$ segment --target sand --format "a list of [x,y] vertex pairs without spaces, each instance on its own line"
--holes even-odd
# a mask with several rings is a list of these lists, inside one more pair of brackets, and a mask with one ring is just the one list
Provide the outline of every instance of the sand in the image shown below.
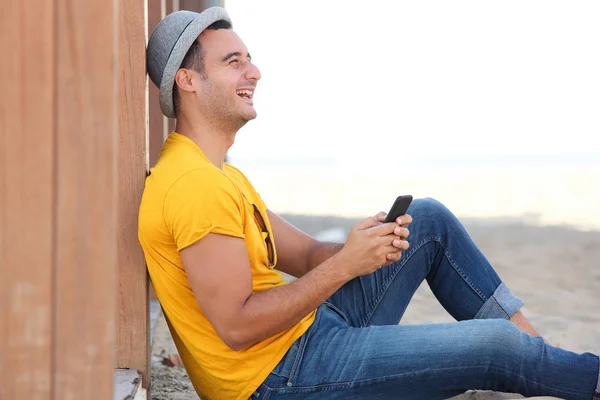
[[[493,219],[462,219],[466,228],[500,275],[513,291],[524,300],[525,305],[523,311],[541,335],[554,345],[578,352],[590,351],[600,353],[600,231],[582,231],[562,226],[536,226],[527,224],[516,218],[497,218]],[[189,382],[183,368],[169,367],[160,364],[159,359],[175,351],[163,318],[159,318],[155,332],[153,347],[153,376],[152,399],[198,400]],[[425,283],[417,291],[401,323],[408,324],[448,322],[453,320],[438,303]],[[357,220],[348,218],[295,215],[285,214],[284,218],[313,236],[333,228],[339,228],[340,232],[346,232]],[[517,395],[482,392],[468,392],[461,399],[505,399],[522,398]]]

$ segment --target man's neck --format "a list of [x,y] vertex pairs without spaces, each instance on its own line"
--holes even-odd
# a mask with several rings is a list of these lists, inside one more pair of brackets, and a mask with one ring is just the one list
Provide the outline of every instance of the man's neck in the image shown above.
[[177,119],[175,131],[189,138],[197,144],[212,164],[214,164],[217,168],[222,169],[227,152],[234,142],[236,131],[224,129],[209,123],[205,121],[196,120],[192,122],[183,116]]

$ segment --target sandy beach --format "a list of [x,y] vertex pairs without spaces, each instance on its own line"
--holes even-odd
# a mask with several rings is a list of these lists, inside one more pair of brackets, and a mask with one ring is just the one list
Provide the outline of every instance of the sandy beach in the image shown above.
[[[528,223],[521,218],[461,218],[468,231],[506,283],[525,303],[523,311],[541,335],[554,345],[578,352],[600,352],[600,232],[592,230],[580,230],[563,226],[547,224],[543,226]],[[156,326],[153,347],[153,380],[152,399],[197,400],[183,368],[165,366],[160,362],[171,353],[176,353],[163,319],[159,318]],[[408,324],[451,322],[451,318],[433,296],[425,282],[417,291],[401,323]],[[284,214],[284,218],[306,232],[314,236],[325,233],[338,235],[347,232],[358,219],[337,217]],[[480,399],[522,398],[520,396],[478,392],[462,395],[462,399]]]

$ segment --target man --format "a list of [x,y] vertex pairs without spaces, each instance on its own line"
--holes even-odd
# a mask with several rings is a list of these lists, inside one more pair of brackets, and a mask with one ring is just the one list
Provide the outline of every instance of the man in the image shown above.
[[[156,27],[148,43],[148,74],[160,90],[160,105],[165,116],[177,118],[176,130],[170,134],[146,183],[139,215],[139,238],[145,253],[149,272],[185,368],[202,399],[367,399],[376,398],[409,399],[447,398],[473,388],[590,400],[598,390],[599,358],[591,353],[576,354],[545,344],[519,311],[523,303],[509,291],[452,213],[433,199],[415,199],[407,214],[388,224],[382,212],[355,225],[344,244],[321,243],[303,233],[269,210],[242,172],[223,162],[239,128],[256,117],[252,98],[261,76],[243,42],[231,28],[229,17],[222,8],[213,7],[200,14],[182,11],[170,14]],[[462,322],[430,325],[398,325],[409,300],[424,278],[436,296],[452,316]],[[286,285],[274,267],[299,278]]]

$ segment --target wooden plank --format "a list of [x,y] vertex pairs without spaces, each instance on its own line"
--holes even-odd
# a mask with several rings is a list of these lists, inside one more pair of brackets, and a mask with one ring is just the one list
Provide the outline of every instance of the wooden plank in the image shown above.
[[118,45],[116,17],[118,2],[91,0],[84,2],[73,0],[56,0],[57,51],[56,70],[57,87],[55,103],[56,111],[56,181],[57,195],[56,214],[55,329],[54,400],[89,399],[110,399],[113,395],[113,380],[115,363],[116,331],[117,211],[116,170]]
[[202,9],[202,2],[199,0],[180,0],[180,8],[183,10],[187,10],[200,12]]
[[[159,89],[149,80],[149,157],[150,167],[155,164],[164,141],[163,134],[163,117],[159,103]],[[153,30],[162,18],[161,9],[161,0],[148,0],[148,37],[152,32]]]
[[52,104],[54,87],[53,16],[53,1],[41,2],[33,8],[20,0],[3,1],[0,16],[0,50],[5,56],[0,64],[0,214],[0,399],[48,399],[51,394],[52,293],[53,193],[53,109]]
[[214,6],[219,6],[224,7],[224,0],[180,0],[180,6],[182,10],[189,10],[193,11],[200,12],[207,8]]
[[[149,89],[148,98],[149,130],[148,134],[149,146],[149,152],[148,156],[149,162],[149,168],[155,164],[161,149],[163,142],[163,130],[162,123],[163,117],[159,103],[159,92],[155,85],[148,79],[148,85]],[[161,12],[161,0],[147,0],[148,4],[148,37],[156,26],[160,21],[162,17]],[[157,299],[155,292],[150,281],[149,297],[153,300]]]
[[139,0],[122,0],[120,4],[119,17],[119,34],[128,40],[122,40],[119,47],[119,75],[120,91],[118,113],[119,120],[118,193],[118,248],[117,327],[117,367],[137,369],[141,372],[145,388],[149,381],[149,317],[148,278],[144,256],[137,238],[137,216],[146,174],[146,68],[145,63],[146,31],[144,2]]

